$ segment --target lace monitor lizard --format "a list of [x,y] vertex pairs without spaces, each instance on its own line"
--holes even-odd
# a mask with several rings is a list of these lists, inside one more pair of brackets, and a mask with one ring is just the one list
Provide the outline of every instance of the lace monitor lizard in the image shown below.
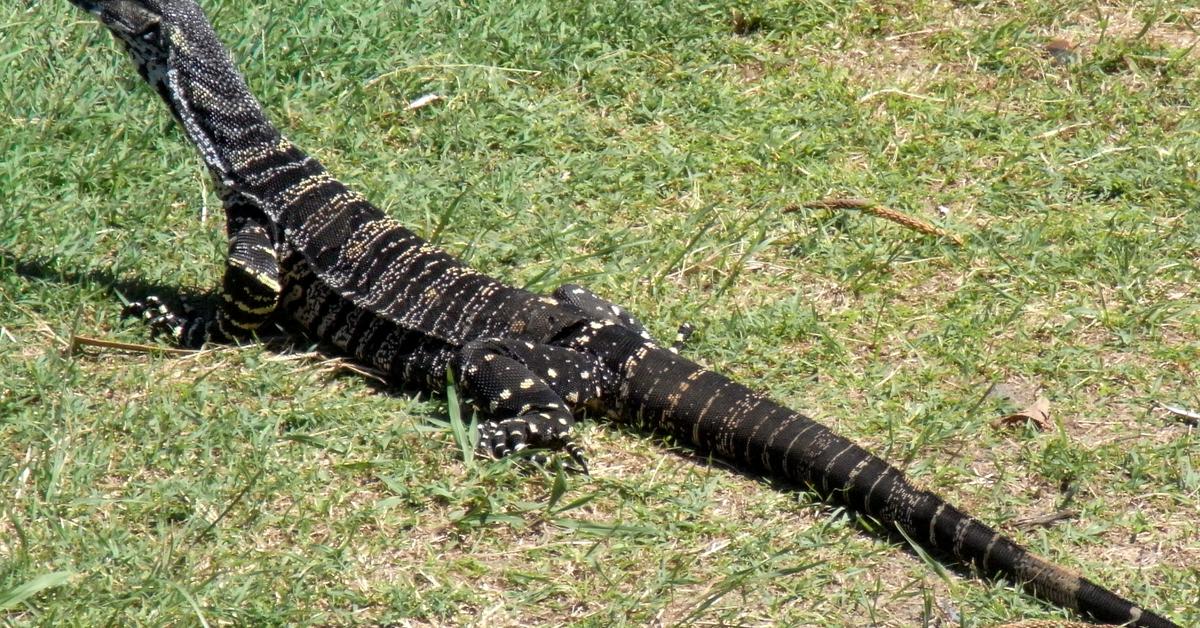
[[226,208],[229,251],[220,299],[213,311],[177,314],[155,300],[132,304],[131,308],[186,347],[247,337],[274,315],[287,319],[306,334],[390,375],[393,380],[440,387],[451,373],[484,414],[479,445],[488,455],[503,456],[527,447],[564,450],[583,467],[583,453],[569,440],[576,413],[587,403],[671,433],[698,449],[765,476],[810,487],[890,526],[932,551],[952,555],[986,575],[1006,577],[1045,599],[1100,621],[1157,628],[1176,624],[1068,570],[1044,560],[938,497],[909,483],[902,472],[819,423],[659,345],[628,312],[577,286],[564,286],[548,297],[511,287],[471,269],[403,227],[332,176],[318,162],[284,138],[269,121],[199,7],[190,0],[70,0],[95,16],[124,44],[142,77],[159,93],[210,170]]

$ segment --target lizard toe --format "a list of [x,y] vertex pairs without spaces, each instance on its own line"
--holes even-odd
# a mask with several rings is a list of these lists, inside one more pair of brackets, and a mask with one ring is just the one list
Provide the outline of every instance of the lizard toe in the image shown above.
[[[500,458],[529,449],[563,451],[571,460],[571,470],[587,473],[587,463],[582,449],[571,441],[569,434],[574,421],[569,415],[557,416],[547,413],[533,413],[499,421],[489,421],[479,424],[480,435],[479,446],[480,451],[494,458]],[[546,454],[539,452],[529,454],[529,459],[536,464],[545,465],[551,460]]]
[[569,440],[563,445],[563,449],[570,458],[574,466],[569,470],[577,471],[585,475],[590,475],[586,457],[584,450],[579,445]]
[[174,312],[157,296],[152,295],[143,300],[131,302],[122,309],[121,316],[125,318],[135,317],[140,318],[148,325],[152,337],[157,337],[164,334],[177,341],[182,337],[186,323],[185,319]]
[[166,309],[160,298],[152,295],[142,300],[131,301],[121,310],[121,318],[131,318],[133,317],[144,318],[151,312],[160,312]]
[[478,449],[480,453],[497,459],[502,458],[510,453],[505,440],[503,434],[499,428],[499,423],[495,421],[489,421],[478,424],[479,436]]

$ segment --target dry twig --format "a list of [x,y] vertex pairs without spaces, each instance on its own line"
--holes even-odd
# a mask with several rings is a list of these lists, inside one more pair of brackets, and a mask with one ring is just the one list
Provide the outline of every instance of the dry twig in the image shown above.
[[118,342],[73,334],[68,352],[72,354],[81,346],[89,346],[110,349],[142,353],[164,353],[174,355],[188,355],[196,353],[196,350],[192,350],[152,345]]
[[[865,199],[855,198],[835,198],[806,203],[802,206],[814,209],[831,209],[856,210],[889,220],[916,231],[937,237],[946,238],[961,247],[964,243],[961,237],[946,230],[893,209],[877,204]],[[796,211],[800,207],[792,205],[784,209],[784,211]]]
[[1047,527],[1060,521],[1072,519],[1078,515],[1078,511],[1069,509],[1065,509],[1049,513],[1017,520],[1012,525],[1017,528],[1024,529],[1030,529],[1040,527]]

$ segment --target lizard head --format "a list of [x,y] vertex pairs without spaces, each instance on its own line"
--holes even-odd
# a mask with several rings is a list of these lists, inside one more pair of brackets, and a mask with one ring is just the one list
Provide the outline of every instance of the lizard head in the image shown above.
[[192,0],[69,0],[72,4],[94,15],[123,44],[144,80],[159,93],[211,168],[218,173],[227,173],[226,159],[218,149],[218,125],[214,120],[217,111],[237,108],[249,118],[257,120],[261,110],[203,12]]
[[189,37],[203,39],[207,34],[207,22],[197,6],[188,0],[70,0],[72,4],[96,16],[125,47],[142,77],[166,98],[168,73],[178,65],[178,50],[189,50]]
[[150,85],[161,91],[164,82],[170,54],[170,45],[163,32],[163,10],[160,3],[131,0],[70,0],[73,4],[94,15],[122,42],[135,63],[140,74]]

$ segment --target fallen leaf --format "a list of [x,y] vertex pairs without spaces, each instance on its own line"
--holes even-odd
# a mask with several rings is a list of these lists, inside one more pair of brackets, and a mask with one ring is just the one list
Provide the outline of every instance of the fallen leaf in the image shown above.
[[1077,46],[1064,39],[1054,39],[1049,41],[1044,45],[1044,49],[1054,62],[1059,65],[1070,65],[1078,60],[1078,55],[1076,50]]
[[431,93],[420,96],[409,103],[406,108],[408,111],[420,109],[435,103],[444,99],[442,95]]
[[1160,402],[1155,402],[1159,407],[1171,414],[1177,417],[1184,419],[1184,422],[1191,425],[1200,425],[1200,413],[1189,410],[1181,407],[1164,404]]
[[737,35],[744,36],[752,34],[762,29],[765,24],[763,18],[757,15],[748,15],[734,8],[731,12],[731,24],[733,32]]
[[1031,421],[1040,432],[1047,429],[1050,416],[1050,402],[1045,396],[1038,396],[1032,405],[1021,411],[1001,417],[993,423],[993,427],[999,428],[1006,427],[1019,427]]

